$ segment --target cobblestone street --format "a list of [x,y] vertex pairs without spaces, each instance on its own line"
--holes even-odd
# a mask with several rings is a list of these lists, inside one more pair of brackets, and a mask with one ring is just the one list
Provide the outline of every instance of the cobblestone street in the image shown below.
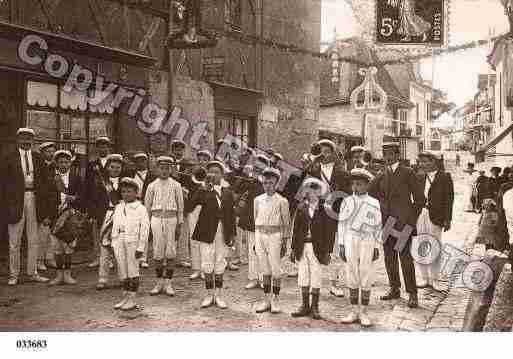
[[[342,316],[348,314],[349,298],[336,298],[328,293],[329,283],[326,272],[325,287],[321,292],[321,313],[324,319],[319,321],[308,319],[294,319],[289,315],[299,304],[299,293],[296,278],[285,278],[281,297],[283,314],[255,314],[255,306],[263,292],[259,289],[245,290],[247,266],[243,266],[239,272],[227,272],[225,281],[226,297],[229,307],[226,311],[216,308],[200,309],[200,302],[204,293],[203,281],[189,281],[190,270],[178,269],[174,282],[177,295],[173,298],[162,296],[150,297],[148,293],[154,283],[154,272],[152,268],[143,270],[139,301],[143,309],[135,315],[128,316],[111,308],[122,292],[119,288],[111,288],[101,292],[95,290],[97,272],[82,265],[73,268],[79,284],[74,286],[49,287],[45,285],[30,283],[15,287],[6,287],[6,266],[3,262],[0,280],[0,330],[145,330],[168,331],[311,331],[361,331],[361,326],[340,324]],[[370,312],[375,324],[369,331],[401,330],[408,331],[437,330],[460,330],[466,299],[466,290],[458,288],[452,290],[446,302],[446,295],[427,289],[419,290],[419,308],[411,309],[407,307],[404,293],[400,300],[384,302],[378,299],[388,289],[388,281],[381,255],[375,286],[371,298]],[[461,172],[454,172],[456,196],[452,229],[444,235],[444,241],[459,248],[463,248],[466,239],[471,236],[479,215],[463,212]],[[114,284],[116,276],[113,270],[111,277]],[[54,273],[50,271],[47,275],[52,277]],[[291,264],[284,263],[285,268]]]

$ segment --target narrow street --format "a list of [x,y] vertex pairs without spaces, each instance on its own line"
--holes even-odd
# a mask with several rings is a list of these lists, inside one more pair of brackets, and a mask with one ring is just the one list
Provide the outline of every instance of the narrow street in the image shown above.
[[[82,265],[74,267],[74,274],[79,283],[75,286],[49,287],[45,285],[32,283],[7,288],[6,263],[2,261],[0,269],[0,331],[25,331],[29,330],[50,331],[106,331],[141,330],[158,331],[360,331],[360,325],[342,325],[339,320],[348,312],[349,298],[336,298],[327,292],[329,282],[325,276],[325,287],[321,292],[321,313],[324,320],[316,321],[309,319],[294,319],[289,315],[299,304],[299,294],[296,278],[284,278],[281,297],[283,313],[277,315],[255,313],[255,306],[263,292],[259,289],[245,290],[247,266],[242,266],[239,272],[227,272],[225,282],[225,293],[229,308],[225,310],[215,308],[199,309],[204,290],[203,281],[189,281],[190,270],[178,269],[175,281],[176,296],[172,298],[163,296],[151,297],[148,293],[154,283],[155,276],[152,268],[142,271],[142,284],[138,298],[143,309],[133,314],[122,313],[111,308],[121,295],[120,288],[111,288],[101,292],[95,290],[97,271]],[[371,298],[370,312],[375,324],[369,331],[405,330],[410,331],[443,328],[450,331],[452,315],[445,316],[446,321],[431,323],[445,295],[422,289],[419,293],[420,306],[416,309],[409,309],[404,298],[396,301],[384,302],[378,299],[387,289],[388,281],[381,255],[376,283]],[[444,235],[443,240],[461,249],[474,229],[478,219],[477,214],[463,212],[463,191],[461,167],[454,171],[450,164],[448,169],[453,175],[456,194],[452,229]],[[114,270],[111,275],[112,283],[116,281]],[[45,274],[51,277],[55,274],[51,271]]]

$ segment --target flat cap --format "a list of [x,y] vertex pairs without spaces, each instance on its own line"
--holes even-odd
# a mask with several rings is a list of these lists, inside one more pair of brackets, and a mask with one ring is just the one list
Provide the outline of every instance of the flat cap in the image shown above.
[[186,143],[184,141],[180,140],[173,140],[171,144],[171,147],[180,147],[184,148],[186,147]]
[[267,167],[263,172],[263,176],[266,177],[276,177],[279,182],[281,178],[281,174],[279,170],[275,168],[273,168]]
[[419,159],[421,157],[426,157],[438,160],[442,158],[437,154],[435,152],[429,151],[423,151],[418,154]]
[[332,141],[328,139],[323,139],[319,141],[318,140],[318,145],[321,146],[327,146],[331,148],[335,152],[337,148],[337,145]]
[[212,153],[208,150],[201,150],[197,152],[197,156],[203,156],[207,157],[209,161],[211,160],[213,156],[212,157]]
[[143,158],[147,160],[148,159],[148,155],[146,153],[142,152],[138,152],[133,155],[133,158],[136,159]]
[[355,168],[351,170],[351,178],[354,179],[364,179],[370,182],[371,181],[375,178],[374,177],[368,170],[361,168]]
[[162,163],[167,164],[175,164],[175,162],[176,162],[174,158],[170,156],[160,156],[158,157],[157,158],[157,162],[158,164]]
[[107,157],[107,163],[110,162],[118,162],[123,163],[124,160],[122,155],[120,154],[109,154]]
[[66,150],[58,150],[54,153],[53,158],[55,160],[56,160],[60,157],[67,157],[71,160],[73,157],[72,153],[70,151]]
[[22,127],[17,130],[16,135],[18,136],[22,134],[26,134],[30,135],[35,136],[35,132],[34,130],[30,128],[26,128]]
[[365,147],[361,146],[354,146],[352,147],[351,147],[350,151],[351,153],[356,152],[362,152],[366,151]]
[[139,185],[135,179],[129,177],[125,177],[120,180],[120,186],[124,186],[123,185],[132,187],[139,191]]
[[42,143],[39,147],[39,150],[43,150],[47,148],[54,146],[52,147],[54,147],[57,145],[53,142],[46,142]]
[[111,145],[111,141],[109,137],[105,136],[99,136],[101,137],[97,137],[95,141],[95,145],[96,143],[97,145],[102,143]]
[[226,168],[224,164],[220,161],[217,161],[216,160],[208,162],[206,166],[207,170],[212,167],[216,167],[220,168],[223,173],[227,172],[226,171]]

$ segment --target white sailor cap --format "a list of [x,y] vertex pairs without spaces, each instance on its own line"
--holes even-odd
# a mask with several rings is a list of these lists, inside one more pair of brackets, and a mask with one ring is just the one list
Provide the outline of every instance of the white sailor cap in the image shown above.
[[39,151],[40,149],[41,151],[45,149],[53,146],[54,147],[56,146],[54,142],[46,142],[42,143],[39,147]]
[[382,145],[382,147],[383,149],[388,148],[398,148],[400,147],[400,143],[398,142],[384,142]]
[[437,154],[435,152],[429,151],[423,151],[418,154],[419,159],[421,157],[428,157],[433,159],[437,159],[438,160],[442,158]]
[[184,148],[186,147],[186,143],[184,141],[180,140],[173,140],[171,144],[171,148],[180,147]]
[[139,185],[135,179],[129,177],[125,177],[120,180],[120,186],[124,186],[123,185],[132,187],[139,191]]
[[361,146],[354,146],[352,147],[351,147],[350,151],[351,153],[356,152],[362,152],[366,151],[365,147]]
[[209,161],[212,159],[212,153],[208,150],[201,150],[197,152],[197,156],[203,156],[207,157]]
[[328,139],[323,139],[319,141],[318,140],[318,145],[321,146],[327,146],[329,147],[335,152],[337,148],[337,145],[332,141]]
[[28,134],[29,135],[35,136],[35,131],[33,129],[29,128],[19,128],[16,133],[17,136],[24,134]]
[[225,165],[220,161],[215,160],[207,163],[206,168],[207,170],[211,168],[212,167],[219,167],[224,174],[227,170]]
[[355,168],[351,170],[351,178],[354,179],[364,179],[370,182],[371,181],[375,178],[374,177],[368,170],[361,168]]
[[277,158],[282,161],[283,161],[284,158],[283,157],[280,153],[276,152],[272,154],[274,155],[273,156]]
[[279,170],[275,168],[267,167],[263,172],[263,176],[266,177],[273,177],[277,178],[278,182],[279,182],[281,178],[281,174]]
[[307,177],[302,184],[303,187],[306,187],[311,189],[315,189],[319,188],[322,190],[322,194],[326,194],[329,190],[329,186],[324,182],[314,177]]
[[163,163],[164,164],[170,164],[172,165],[176,163],[175,159],[173,157],[169,156],[159,156],[157,159],[157,163],[159,164]]
[[71,152],[67,150],[58,150],[54,153],[53,157],[54,161],[58,159],[58,158],[63,156],[67,157],[71,160],[73,156]]
[[109,154],[107,157],[107,163],[112,162],[118,162],[123,163],[124,161],[123,156],[120,154]]
[[105,136],[101,136],[96,138],[95,143],[97,145],[102,143],[110,145],[111,143],[111,141],[109,137]]
[[138,152],[133,155],[133,159],[138,159],[143,158],[147,160],[148,160],[148,155],[146,153],[142,152]]

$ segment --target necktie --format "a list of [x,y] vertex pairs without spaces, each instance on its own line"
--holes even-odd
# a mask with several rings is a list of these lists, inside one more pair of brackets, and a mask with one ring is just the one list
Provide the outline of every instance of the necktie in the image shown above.
[[28,151],[24,151],[24,158],[25,162],[26,176],[30,176],[31,175],[31,171],[30,164],[28,157]]

